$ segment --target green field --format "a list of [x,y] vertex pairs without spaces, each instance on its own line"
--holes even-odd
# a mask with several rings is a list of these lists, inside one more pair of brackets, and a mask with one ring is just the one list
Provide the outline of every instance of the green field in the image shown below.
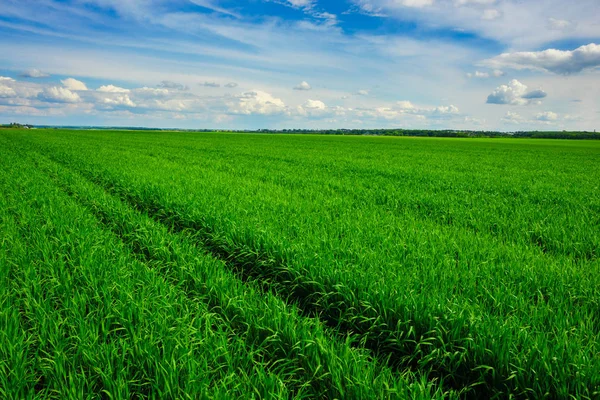
[[600,142],[554,140],[414,138],[342,136],[4,129],[0,133],[0,398],[373,398],[600,398]]

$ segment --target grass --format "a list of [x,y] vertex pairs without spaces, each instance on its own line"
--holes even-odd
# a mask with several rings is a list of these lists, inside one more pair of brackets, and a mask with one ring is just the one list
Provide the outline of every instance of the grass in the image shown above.
[[[191,315],[215,315],[228,339],[234,338],[246,360],[226,360],[239,376],[240,391],[224,382],[220,392],[209,393],[207,378],[200,379],[194,393],[220,394],[255,393],[260,397],[479,397],[498,398],[511,397],[596,398],[600,389],[598,330],[600,215],[600,146],[594,142],[493,139],[479,140],[115,132],[37,131],[6,131],[0,136],[2,152],[12,155],[13,170],[3,176],[9,195],[2,204],[5,238],[0,255],[8,270],[20,272],[42,247],[69,243],[65,232],[18,240],[22,203],[47,197],[45,210],[64,218],[70,203],[110,240],[94,246],[86,244],[52,250],[58,254],[119,250],[184,297],[180,301],[162,294],[152,301],[193,303],[206,308]],[[28,342],[27,326],[12,326],[6,336],[34,352],[9,363],[39,362],[38,344]],[[20,301],[18,288],[45,279],[27,275],[3,280],[7,297]],[[144,374],[147,384],[161,387],[159,374],[128,360],[131,375]],[[106,257],[87,259],[86,267],[97,268]],[[116,274],[129,270],[128,262],[112,264]],[[191,340],[190,334],[172,334],[163,340]],[[67,232],[91,238],[82,225]],[[5,320],[17,320],[8,299]],[[159,284],[150,280],[142,285],[148,291]],[[210,353],[195,358],[211,365]],[[139,394],[142,389],[129,382],[127,389]],[[151,328],[142,325],[134,330],[142,335]],[[38,367],[30,367],[28,375],[40,376]],[[172,382],[174,388],[185,392],[185,386]],[[169,373],[177,375],[175,367],[164,367]],[[21,385],[34,393],[41,388]],[[21,248],[24,259],[13,255]],[[148,355],[160,363],[161,355]],[[100,321],[89,321],[90,330]],[[90,286],[90,292],[105,290]],[[124,279],[113,275],[113,283]]]

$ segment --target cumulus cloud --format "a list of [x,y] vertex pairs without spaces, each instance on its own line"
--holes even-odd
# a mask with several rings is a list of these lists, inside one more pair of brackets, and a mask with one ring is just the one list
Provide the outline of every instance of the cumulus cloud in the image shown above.
[[305,91],[310,90],[312,89],[311,85],[307,82],[306,81],[303,81],[299,84],[297,85],[292,89],[296,90]]
[[[543,112],[538,113],[530,117],[523,117],[518,112],[508,111],[505,115],[501,120],[502,123],[509,124],[530,125],[534,124],[538,124],[548,125],[557,122],[561,119],[557,113],[549,111]],[[565,120],[571,116],[567,115],[564,118]]]
[[224,85],[227,88],[234,88],[238,86],[238,84],[234,82],[230,82]]
[[356,93],[356,94],[361,96],[365,96],[369,95],[369,92],[370,91],[362,89],[364,90],[358,90]]
[[195,102],[192,100],[188,100],[176,98],[164,99],[158,99],[153,99],[147,100],[143,103],[138,105],[138,107],[143,107],[150,110],[160,110],[167,111],[184,112],[193,111],[196,109],[194,108]]
[[[17,96],[15,90],[10,87],[7,86],[0,83],[0,98],[9,98]],[[1,83],[1,79],[0,81]]]
[[4,81],[8,81],[12,82],[16,81],[12,78],[8,77],[0,76],[0,82]]
[[161,81],[157,86],[158,88],[167,89],[171,89],[176,90],[185,91],[189,90],[189,87],[182,84],[171,81],[165,80]]
[[525,52],[505,53],[484,62],[487,65],[495,67],[507,67],[517,69],[530,69],[551,72],[558,74],[572,74],[580,72],[584,70],[600,67],[600,45],[592,43],[570,51],[566,51],[551,49],[535,52]]
[[433,107],[419,107],[408,101],[397,101],[394,105],[386,107],[377,107],[373,109],[365,108],[356,110],[356,115],[359,117],[366,117],[383,118],[387,120],[391,120],[409,117],[424,120],[430,118],[436,120],[453,118],[453,116],[459,114],[459,108],[453,105]]
[[168,96],[170,92],[169,91],[168,89],[161,88],[157,88],[141,87],[143,88],[138,88],[133,90],[133,91],[137,96],[146,97],[156,97],[154,96],[163,97]]
[[319,100],[315,100],[309,99],[300,106],[296,107],[295,113],[293,112],[290,114],[297,114],[302,116],[319,117],[323,117],[334,114],[338,114],[338,111],[342,109],[341,107],[328,108],[325,103]]
[[42,101],[54,103],[76,103],[81,101],[80,96],[76,93],[72,91],[67,88],[57,87],[47,87],[49,88],[44,88],[42,92],[38,94],[38,98]]
[[435,114],[458,114],[459,112],[459,108],[453,105],[448,105],[450,106],[440,106],[435,108],[433,112]]
[[28,70],[23,72],[18,76],[25,78],[45,78],[51,76],[48,74],[43,72],[38,69],[30,69]]
[[97,89],[98,92],[113,93],[128,93],[131,91],[128,89],[122,88],[111,84],[109,85],[104,85]]
[[502,85],[498,87],[487,97],[487,104],[513,105],[525,105],[530,104],[532,100],[544,98],[548,95],[541,88],[533,91],[529,91],[527,86],[515,79],[514,79],[506,85]]
[[[288,107],[283,100],[263,91],[255,91],[245,92],[236,96],[229,95],[202,97],[189,92],[149,87],[126,89],[113,85],[105,85],[95,90],[81,92],[58,86],[51,86],[30,82],[16,82],[5,78],[0,84],[0,97],[4,96],[1,106],[12,107],[10,112],[15,113],[18,107],[49,109],[69,113],[75,110],[82,112],[92,111],[131,116],[156,115],[156,112],[175,113],[180,118],[203,118],[207,115],[217,115],[229,120],[242,115],[290,117],[294,119],[310,121],[318,119],[325,121],[329,118],[339,118],[351,120],[364,118],[378,125],[382,121],[400,121],[449,120],[459,113],[458,108],[452,104],[435,107],[419,107],[408,101],[401,101],[390,104],[384,104],[374,107],[358,108],[335,106],[329,106],[320,99],[309,99],[295,107]],[[52,107],[42,106],[40,102],[55,103]],[[21,94],[21,85],[27,90]],[[172,118],[176,115],[160,114]],[[465,116],[459,116],[461,121]],[[65,103],[62,107],[58,103]],[[131,113],[135,109],[135,114]]]
[[68,78],[64,80],[61,80],[61,82],[66,89],[76,91],[87,91],[88,89],[84,83],[75,79],[71,78]]
[[213,88],[219,88],[220,86],[220,84],[215,82],[204,82],[199,84],[201,86]]
[[234,101],[228,103],[230,113],[235,114],[249,115],[253,114],[268,115],[278,114],[284,112],[286,108],[285,104],[281,99],[273,97],[271,94],[261,91],[249,91],[237,96]]
[[558,114],[555,113],[550,111],[546,111],[548,112],[543,112],[536,114],[536,118],[538,121],[549,122],[556,121],[558,118]]
[[110,97],[106,97],[102,99],[102,103],[105,105],[110,106],[118,106],[129,107],[133,108],[137,106],[136,105],[130,98],[128,94],[120,94]]
[[318,100],[314,100],[308,99],[303,105],[304,108],[311,109],[317,109],[322,110],[326,109],[326,106],[322,101]]
[[522,105],[527,104],[527,100],[523,99],[522,96],[526,94],[527,86],[523,84],[517,80],[513,80],[507,85],[502,85],[497,88],[488,96],[487,101],[488,104],[499,104]]

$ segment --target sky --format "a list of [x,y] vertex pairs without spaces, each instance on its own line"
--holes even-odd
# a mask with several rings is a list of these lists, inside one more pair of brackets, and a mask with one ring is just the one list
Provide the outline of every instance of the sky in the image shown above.
[[0,0],[0,124],[12,122],[51,125],[128,126],[203,129],[292,129],[379,128],[500,130],[600,130],[600,0],[321,0]]

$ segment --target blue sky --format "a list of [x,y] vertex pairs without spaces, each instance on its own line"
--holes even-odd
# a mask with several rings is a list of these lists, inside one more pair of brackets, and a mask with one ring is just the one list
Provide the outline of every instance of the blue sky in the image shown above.
[[567,8],[563,0],[252,0],[248,1],[226,0],[0,0],[0,109],[0,124],[15,121],[38,124],[133,126],[242,129],[273,128],[372,128],[376,127],[477,129],[494,130],[600,129],[600,6],[597,0],[572,0]]

